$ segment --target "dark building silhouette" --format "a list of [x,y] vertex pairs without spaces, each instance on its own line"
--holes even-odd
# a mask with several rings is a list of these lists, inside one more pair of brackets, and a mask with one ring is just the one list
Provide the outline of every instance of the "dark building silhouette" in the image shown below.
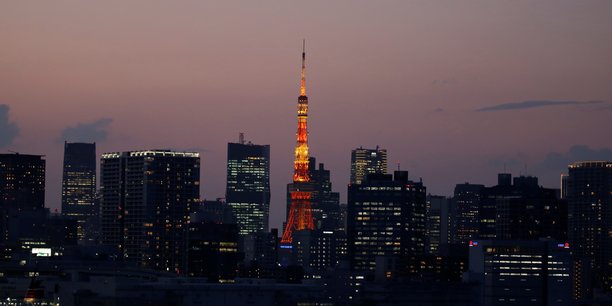
[[106,153],[101,156],[101,221],[102,231],[101,243],[118,247],[123,260],[148,268],[181,274],[185,273],[188,225],[191,212],[199,199],[200,171],[199,153],[177,152],[166,150],[147,150],[118,153]]
[[33,253],[33,256],[61,256],[64,247],[76,244],[77,234],[76,220],[68,219],[50,213],[45,207],[45,161],[41,155],[12,154],[0,154],[0,252],[4,259],[10,259],[12,255],[27,256]]
[[189,223],[188,244],[188,275],[195,277],[207,277],[209,282],[218,282],[222,283],[233,282],[237,275],[238,265],[241,255],[238,251],[238,230],[236,224],[219,224],[207,222]]
[[219,198],[213,201],[209,200],[205,200],[201,201],[195,206],[191,216],[191,222],[197,223],[198,222],[207,222],[219,224],[236,224],[235,218],[234,218],[231,207],[221,198]]
[[284,278],[284,273],[279,265],[279,250],[280,238],[278,235],[278,229],[274,228],[269,232],[260,232],[246,236],[244,244],[246,246],[244,254],[245,259],[240,269],[241,277],[258,278],[279,279]]
[[370,174],[362,184],[353,184],[349,186],[348,191],[347,225],[348,255],[352,269],[366,271],[374,271],[376,267],[376,256],[395,256],[400,258],[400,269],[407,273],[413,270],[412,264],[415,258],[425,253],[426,211],[426,189],[421,182],[415,182],[408,180],[408,171],[395,171],[394,175],[380,174]]
[[14,218],[23,212],[42,211],[45,205],[45,161],[41,155],[32,155],[13,153],[15,154],[0,154],[0,243],[7,241],[16,239],[16,234],[14,229],[11,233],[11,226],[9,226],[9,219]]
[[[603,289],[608,292],[612,292],[612,180],[612,163],[603,161],[583,161],[570,164],[567,182],[567,195],[569,215],[568,220],[569,225],[568,230],[569,241],[576,261],[583,266],[580,270],[593,271],[582,277],[576,280],[586,284],[591,283],[593,287]],[[588,294],[588,286],[579,285],[577,294],[578,298]]]
[[466,184],[457,184],[454,190],[454,195],[453,200],[455,208],[454,233],[453,242],[460,244],[466,244],[471,240],[478,237],[481,217],[479,213],[482,199],[482,195],[485,185],[464,183]]
[[499,173],[498,176],[498,186],[505,186],[503,187],[511,186],[512,184],[512,174],[510,173]]
[[240,143],[228,143],[226,195],[226,202],[232,209],[233,214],[238,225],[240,234],[245,235],[258,232],[266,232],[268,228],[270,197],[270,186],[269,182],[270,170],[270,145],[255,145],[250,142],[245,143],[241,133]]
[[427,205],[426,238],[426,249],[429,254],[436,255],[438,254],[440,249],[446,247],[451,243],[452,227],[452,200],[443,196],[429,195],[427,197]]
[[317,278],[321,276],[328,270],[335,267],[340,261],[346,257],[346,235],[344,231],[329,231],[318,229],[316,230],[295,232],[292,244],[293,254],[292,262],[303,268],[306,276]]
[[507,178],[500,176],[500,180],[497,186],[485,188],[479,212],[480,225],[479,234],[480,239],[529,240],[536,240],[540,238],[552,238],[563,241],[567,238],[567,202],[558,199],[556,190],[539,187],[537,178],[522,176],[514,178],[513,184],[507,186]]
[[529,240],[531,241],[509,240],[473,240],[469,249],[469,281],[480,283],[481,289],[480,295],[481,305],[573,305],[572,294],[570,247],[563,242]]
[[32,155],[13,153],[15,154],[0,154],[0,204],[2,207],[19,210],[34,210],[44,208],[45,198],[45,161],[41,155]]
[[330,171],[326,169],[323,163],[319,163],[317,169],[316,164],[316,158],[310,156],[309,161],[309,171],[311,182],[310,182],[314,187],[312,194],[311,207],[316,229],[321,229],[327,231],[344,230],[342,215],[339,202],[340,194],[332,191],[332,185],[330,175]]
[[38,209],[40,210],[18,211],[10,211],[8,214],[8,224],[10,235],[8,240],[3,244],[11,248],[13,255],[20,256],[27,256],[31,254],[37,256],[52,257],[62,256],[64,249],[77,244],[77,220],[65,217],[58,214],[51,214],[48,209]]
[[378,146],[374,149],[365,149],[361,147],[351,151],[351,165],[350,184],[360,184],[366,179],[367,175],[375,173],[382,174],[387,174],[387,153],[386,149],[380,149]]
[[86,240],[93,241],[98,219],[99,209],[95,200],[96,186],[96,147],[95,143],[71,143],[65,142],[64,155],[62,187],[62,215],[68,217],[76,219],[78,223],[78,234],[79,240]]

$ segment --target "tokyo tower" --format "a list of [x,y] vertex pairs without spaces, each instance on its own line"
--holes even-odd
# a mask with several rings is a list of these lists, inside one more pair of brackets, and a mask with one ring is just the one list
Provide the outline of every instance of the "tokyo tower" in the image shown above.
[[281,241],[282,244],[290,244],[293,240],[293,232],[303,230],[314,230],[314,224],[311,209],[311,204],[312,192],[310,187],[309,166],[308,137],[307,125],[308,109],[308,98],[306,94],[305,69],[305,40],[303,45],[302,60],[300,95],[298,98],[298,104],[297,113],[298,117],[297,140],[295,151],[293,182],[295,188],[290,193],[291,204],[285,229]]

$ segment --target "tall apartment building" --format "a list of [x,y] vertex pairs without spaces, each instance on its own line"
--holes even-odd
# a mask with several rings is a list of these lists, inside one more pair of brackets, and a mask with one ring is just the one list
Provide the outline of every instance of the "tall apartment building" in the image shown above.
[[45,161],[43,156],[37,155],[15,154],[0,154],[0,242],[11,240],[16,233],[11,233],[9,222],[10,215],[19,214],[27,212],[43,210],[45,203]]
[[124,261],[131,262],[147,268],[175,272],[179,274],[185,273],[188,225],[190,220],[190,213],[199,200],[200,178],[200,162],[199,153],[177,152],[166,150],[144,150],[115,153],[103,153],[101,160],[101,240],[103,244],[116,246]]
[[573,248],[573,254],[576,260],[590,266],[592,272],[592,279],[584,282],[591,282],[595,288],[602,288],[609,292],[612,290],[612,162],[600,161],[582,161],[570,164],[567,181],[568,219],[568,233],[569,241]]

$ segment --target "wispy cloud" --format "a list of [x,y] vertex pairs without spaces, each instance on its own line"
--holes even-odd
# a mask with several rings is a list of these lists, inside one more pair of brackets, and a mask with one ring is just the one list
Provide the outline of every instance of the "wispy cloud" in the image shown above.
[[9,113],[10,107],[5,104],[0,104],[0,147],[4,147],[8,146],[13,143],[14,140],[19,133],[19,129],[15,123],[9,122]]
[[457,83],[457,79],[453,77],[449,77],[447,78],[443,78],[434,80],[430,83],[434,86],[443,86],[455,84]]
[[107,127],[112,123],[112,119],[108,118],[102,118],[90,123],[80,123],[74,126],[65,128],[62,133],[58,140],[59,142],[63,141],[78,142],[97,142],[106,140],[108,134]]
[[515,110],[526,109],[533,108],[539,108],[552,106],[573,105],[583,105],[596,104],[607,103],[604,101],[562,101],[540,100],[528,100],[530,101],[514,102],[506,103],[480,108],[475,111],[480,112],[498,111]]
[[544,173],[552,172],[556,174],[567,171],[567,167],[571,162],[590,160],[595,160],[612,161],[612,150],[608,148],[595,149],[584,145],[574,145],[566,152],[551,152],[539,163],[535,165],[536,169]]

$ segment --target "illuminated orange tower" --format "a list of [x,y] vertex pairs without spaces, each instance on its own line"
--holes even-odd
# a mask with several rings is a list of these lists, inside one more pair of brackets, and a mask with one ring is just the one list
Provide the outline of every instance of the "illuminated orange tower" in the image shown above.
[[293,182],[295,187],[290,193],[291,201],[290,209],[285,229],[281,241],[284,244],[290,244],[293,239],[293,232],[301,230],[314,230],[314,224],[311,209],[311,202],[312,192],[309,184],[310,180],[308,167],[309,163],[308,140],[307,122],[308,112],[308,99],[306,95],[305,68],[305,42],[304,40],[302,59],[300,95],[298,98],[298,106],[297,111],[298,117],[297,140],[295,151]]

